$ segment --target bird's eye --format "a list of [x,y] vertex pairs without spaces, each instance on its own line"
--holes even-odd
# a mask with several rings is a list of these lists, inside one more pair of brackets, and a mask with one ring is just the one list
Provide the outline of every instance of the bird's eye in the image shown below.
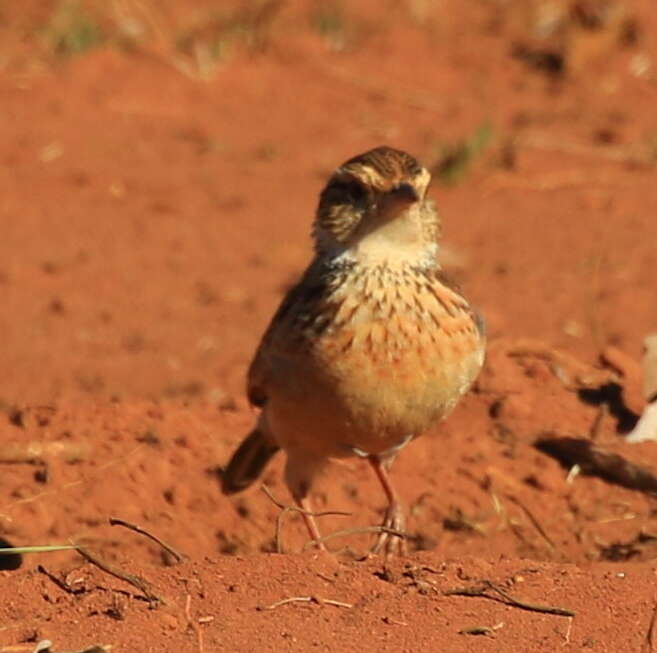
[[356,181],[343,181],[331,184],[330,188],[331,194],[341,201],[357,204],[363,202],[367,197],[367,192],[363,185]]
[[364,187],[360,183],[356,182],[348,182],[345,189],[351,199],[355,203],[359,203],[366,199],[367,193]]

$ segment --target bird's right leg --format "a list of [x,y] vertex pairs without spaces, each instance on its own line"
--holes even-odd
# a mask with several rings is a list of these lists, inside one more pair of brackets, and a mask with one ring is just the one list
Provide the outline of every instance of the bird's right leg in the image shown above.
[[384,490],[388,503],[384,521],[382,525],[385,530],[381,532],[371,553],[377,554],[384,550],[388,559],[393,555],[405,555],[407,551],[405,539],[405,513],[397,494],[389,478],[388,468],[393,459],[381,460],[378,456],[370,455],[368,460]]

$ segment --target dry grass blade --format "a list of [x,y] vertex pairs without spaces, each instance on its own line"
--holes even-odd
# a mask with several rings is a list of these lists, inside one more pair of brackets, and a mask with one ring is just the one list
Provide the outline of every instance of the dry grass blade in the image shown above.
[[550,548],[555,549],[555,545],[552,539],[548,535],[538,520],[525,504],[513,495],[507,494],[506,497],[521,509],[525,515],[537,531],[549,546]]
[[[331,516],[351,516],[351,513],[339,511],[333,511],[313,512],[307,511],[300,507],[284,504],[276,499],[264,483],[261,488],[266,495],[272,502],[281,511],[277,517],[276,524],[276,547],[277,553],[284,553],[284,549],[282,537],[282,530],[284,518],[288,513],[293,512],[309,515],[314,517]],[[324,541],[324,538],[318,541]]]
[[97,482],[103,473],[116,466],[122,464],[129,464],[138,459],[137,453],[144,449],[144,444],[138,444],[133,448],[120,456],[112,459],[99,466],[91,476],[74,480],[48,490],[15,500],[0,508],[0,514],[7,512],[19,506],[37,502],[43,500],[45,497],[54,496],[93,481]]
[[35,553],[45,553],[62,551],[67,550],[76,550],[79,548],[74,545],[44,545],[42,546],[32,546],[18,547],[0,548],[0,555],[13,555]]
[[[324,64],[318,69],[318,73],[328,76],[355,87],[364,92],[377,94],[390,101],[416,109],[434,112],[441,112],[445,106],[444,102],[436,99],[436,95],[432,93],[427,93],[420,91],[414,86],[404,85],[403,80],[378,77],[371,74],[366,75],[356,74],[349,71],[342,67]],[[394,93],[390,89],[395,89]]]
[[581,156],[602,159],[619,163],[652,166],[655,162],[655,154],[650,143],[640,143],[618,146],[592,146],[571,141],[566,141],[562,138],[554,138],[548,134],[532,133],[518,139],[517,146],[542,150],[559,152]]
[[594,368],[578,360],[569,354],[555,349],[540,340],[522,339],[497,341],[495,349],[501,349],[507,356],[516,358],[529,357],[534,357],[544,361],[549,365],[551,370],[555,375],[568,389],[575,390],[598,387],[617,382],[617,376],[610,371]]
[[92,447],[84,443],[60,441],[51,442],[31,441],[30,442],[9,444],[5,446],[0,454],[0,463],[11,464],[43,464],[48,457],[59,457],[69,464],[89,459]]
[[349,536],[356,534],[377,534],[386,533],[404,540],[406,538],[406,534],[400,531],[380,525],[380,526],[357,527],[333,532],[326,535],[315,541],[308,542],[304,547],[304,551],[311,545],[317,542],[323,543],[335,538]]
[[347,609],[354,608],[352,604],[330,599],[324,599],[314,596],[299,596],[297,597],[290,597],[266,606],[259,606],[255,609],[259,611],[267,611],[272,610],[287,604],[300,602],[307,603],[315,603],[321,606],[326,605],[332,605],[338,607],[349,608]]

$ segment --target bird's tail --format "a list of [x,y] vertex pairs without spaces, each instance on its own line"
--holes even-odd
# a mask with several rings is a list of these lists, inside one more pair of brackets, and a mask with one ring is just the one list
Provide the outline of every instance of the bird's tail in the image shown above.
[[278,445],[271,443],[263,433],[258,425],[252,432],[244,439],[229,461],[222,475],[222,490],[224,494],[231,494],[239,492],[250,486],[260,475],[268,462],[279,449]]

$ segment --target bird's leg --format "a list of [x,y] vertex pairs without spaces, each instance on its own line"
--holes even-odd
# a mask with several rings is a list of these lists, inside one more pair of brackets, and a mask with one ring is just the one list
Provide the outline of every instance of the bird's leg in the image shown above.
[[376,456],[370,455],[368,460],[375,472],[384,490],[388,503],[382,528],[397,531],[400,535],[382,530],[372,551],[375,555],[385,549],[387,558],[393,554],[406,555],[406,543],[404,538],[405,530],[405,518],[404,511],[390,480],[386,463]]
[[288,450],[288,455],[285,473],[286,482],[294,500],[299,509],[311,539],[320,550],[327,550],[321,539],[321,535],[316,521],[309,496],[312,480],[321,468],[317,461],[295,450]]
[[303,518],[311,540],[313,541],[319,550],[327,551],[326,547],[321,540],[321,535],[314,516],[310,499],[306,490],[306,494],[300,494],[294,493],[294,498],[295,502],[300,509]]

